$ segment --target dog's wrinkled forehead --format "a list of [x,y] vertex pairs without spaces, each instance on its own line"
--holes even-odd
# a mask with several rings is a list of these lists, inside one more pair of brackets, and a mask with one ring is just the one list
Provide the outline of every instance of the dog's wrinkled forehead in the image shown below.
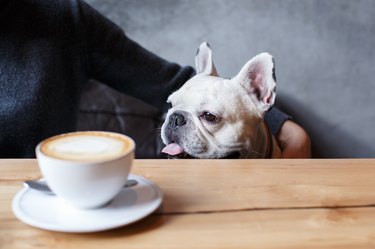
[[218,95],[218,87],[211,87],[215,84],[218,85],[222,84],[223,79],[213,76],[200,74],[195,76],[188,81],[178,90],[169,96],[168,100],[173,106],[180,105],[185,105],[183,106],[191,105],[195,105],[202,104],[206,100],[213,97]]
[[228,122],[228,118],[240,115],[244,112],[249,113],[257,113],[251,110],[255,109],[255,107],[252,103],[245,89],[231,80],[222,78],[216,76],[202,75],[197,75],[188,81],[185,85],[175,92],[168,98],[172,106],[171,112],[182,110],[190,113],[196,116],[200,116],[206,112],[213,114]]

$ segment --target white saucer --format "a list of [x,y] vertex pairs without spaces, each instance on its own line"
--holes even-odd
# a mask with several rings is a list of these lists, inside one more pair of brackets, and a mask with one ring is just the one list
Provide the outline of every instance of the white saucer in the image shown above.
[[14,213],[18,219],[29,225],[48,230],[66,232],[83,233],[101,231],[110,229],[130,224],[147,216],[157,209],[160,205],[163,197],[160,189],[156,184],[140,176],[130,174],[128,179],[135,179],[139,184],[130,188],[124,188],[109,204],[104,207],[96,209],[78,209],[73,207],[66,202],[51,194],[46,194],[36,190],[26,187],[17,193],[13,200],[12,207]]

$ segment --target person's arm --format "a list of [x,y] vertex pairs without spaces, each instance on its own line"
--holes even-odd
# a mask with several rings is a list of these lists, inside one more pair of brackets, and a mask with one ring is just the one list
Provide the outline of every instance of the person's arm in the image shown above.
[[281,111],[277,108],[273,107],[265,114],[265,119],[272,133],[275,137],[282,152],[282,158],[307,158],[311,157],[311,142],[309,136],[303,128],[296,123],[292,121],[290,116]]
[[155,55],[128,38],[120,28],[88,5],[81,1],[81,15],[83,26],[83,31],[86,36],[87,43],[87,68],[89,76],[122,92],[140,99],[164,111],[168,108],[166,101],[169,94],[176,90],[195,74],[193,67],[182,67],[174,63],[171,63]]
[[280,147],[282,152],[281,157],[284,158],[311,158],[311,142],[309,136],[303,128],[294,122],[290,120],[286,120],[281,127],[279,131],[276,135],[276,139]]

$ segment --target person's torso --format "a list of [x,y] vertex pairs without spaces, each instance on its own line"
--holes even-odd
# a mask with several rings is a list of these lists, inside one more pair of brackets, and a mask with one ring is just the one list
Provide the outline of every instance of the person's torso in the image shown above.
[[54,134],[74,130],[76,119],[76,109],[83,83],[87,81],[81,54],[79,41],[76,40],[73,22],[64,16],[57,16],[61,12],[47,13],[50,6],[35,6],[27,1],[14,1],[1,18],[0,31],[0,157],[34,157],[34,146],[42,139]]

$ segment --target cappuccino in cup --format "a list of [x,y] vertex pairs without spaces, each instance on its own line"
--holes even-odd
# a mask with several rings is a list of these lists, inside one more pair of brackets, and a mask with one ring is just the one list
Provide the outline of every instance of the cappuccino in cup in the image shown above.
[[121,190],[126,182],[131,168],[134,156],[135,144],[133,140],[129,137],[118,133],[98,131],[84,131],[82,132],[73,132],[54,136],[43,141],[36,147],[36,153],[40,169],[48,184],[54,193],[59,197],[67,201],[77,208],[96,208],[104,205],[114,198]]
[[50,157],[58,159],[75,161],[86,162],[90,162],[110,160],[119,157],[132,149],[132,141],[120,134],[105,132],[101,132],[90,131],[86,132],[81,132],[64,134],[50,138],[44,141],[41,146],[40,149],[42,153]]

